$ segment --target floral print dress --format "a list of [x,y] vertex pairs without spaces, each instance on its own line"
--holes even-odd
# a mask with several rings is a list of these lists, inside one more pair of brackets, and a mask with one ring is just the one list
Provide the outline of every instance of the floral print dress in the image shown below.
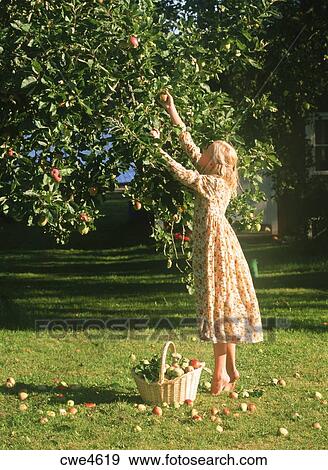
[[200,148],[195,145],[189,132],[183,129],[178,138],[198,170],[188,170],[166,153],[162,157],[175,179],[191,189],[195,194],[192,239],[192,262],[195,292],[195,298],[199,336],[201,340],[226,343],[254,343],[263,341],[262,325],[259,307],[249,267],[236,234],[225,216],[226,209],[231,197],[230,189],[224,178],[218,175],[211,175],[201,174],[201,168],[198,164],[201,154]]

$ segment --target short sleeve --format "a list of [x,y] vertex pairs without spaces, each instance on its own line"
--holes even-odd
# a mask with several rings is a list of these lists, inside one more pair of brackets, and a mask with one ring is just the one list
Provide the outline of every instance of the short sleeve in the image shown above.
[[179,135],[179,140],[183,148],[192,160],[193,164],[199,168],[199,163],[198,163],[202,155],[200,148],[195,144],[192,138],[190,133],[186,130],[183,130]]
[[186,186],[208,199],[213,199],[217,193],[219,181],[219,179],[212,175],[204,175],[200,174],[197,170],[189,170],[175,160],[166,153],[165,156],[163,156],[168,168],[173,174],[174,178]]

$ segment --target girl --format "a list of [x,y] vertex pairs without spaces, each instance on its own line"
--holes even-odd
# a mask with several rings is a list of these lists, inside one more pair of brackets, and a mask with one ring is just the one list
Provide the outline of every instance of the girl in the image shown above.
[[[235,149],[226,142],[219,140],[212,142],[202,153],[193,141],[178,113],[171,94],[166,92],[165,100],[161,103],[169,115],[173,124],[182,127],[179,140],[198,170],[188,170],[160,149],[165,164],[176,179],[195,192],[193,224],[192,266],[193,270],[199,338],[213,343],[215,365],[211,388],[212,395],[217,395],[223,391],[232,391],[239,376],[236,366],[236,343],[253,343],[264,341],[259,307],[250,271],[238,239],[227,219],[225,213],[231,197],[237,195],[238,176],[237,165],[238,158]],[[158,137],[160,132],[154,128],[151,135]]]

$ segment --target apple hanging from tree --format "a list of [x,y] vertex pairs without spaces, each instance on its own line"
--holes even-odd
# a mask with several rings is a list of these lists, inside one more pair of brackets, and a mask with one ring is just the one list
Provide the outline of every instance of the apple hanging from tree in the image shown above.
[[142,207],[142,205],[140,201],[137,200],[133,202],[133,206],[136,211],[139,211]]
[[98,192],[98,188],[94,186],[93,186],[91,187],[90,187],[88,191],[89,191],[90,196],[94,197],[95,196],[96,196]]
[[44,214],[43,214],[39,217],[38,224],[40,227],[45,226],[48,222],[48,217]]
[[162,102],[166,102],[168,98],[168,97],[167,93],[164,92],[160,94],[160,99]]
[[133,35],[131,35],[129,40],[131,45],[133,46],[131,47],[137,48],[139,46],[139,42],[137,37]]
[[10,147],[7,151],[7,154],[9,157],[13,157],[14,155],[14,150],[11,148]]
[[85,226],[80,226],[79,229],[78,228],[80,234],[82,235],[86,235],[89,231],[89,227]]
[[79,217],[81,221],[85,222],[89,222],[90,221],[90,217],[86,212],[82,212]]
[[53,178],[54,181],[58,183],[61,182],[62,178],[61,174],[60,173],[59,169],[54,167],[55,168],[52,168],[50,173],[52,178]]

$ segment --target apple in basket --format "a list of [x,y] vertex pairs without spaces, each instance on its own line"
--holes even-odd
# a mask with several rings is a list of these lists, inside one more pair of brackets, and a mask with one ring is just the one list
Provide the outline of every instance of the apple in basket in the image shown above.
[[189,366],[191,366],[195,369],[197,369],[201,367],[201,362],[197,359],[194,358],[189,361]]
[[179,367],[174,367],[172,366],[168,368],[165,374],[166,378],[169,379],[176,379],[174,378],[180,377],[184,374],[184,370],[183,369]]

